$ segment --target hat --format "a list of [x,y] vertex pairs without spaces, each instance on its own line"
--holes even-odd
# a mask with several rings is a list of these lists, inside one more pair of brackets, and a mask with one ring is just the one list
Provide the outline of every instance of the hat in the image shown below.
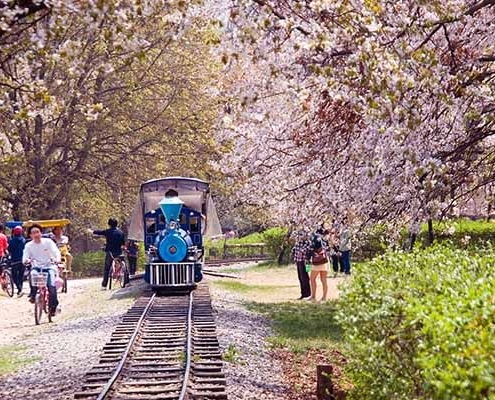
[[23,231],[23,228],[20,226],[15,226],[12,231],[13,235],[18,236],[22,235]]

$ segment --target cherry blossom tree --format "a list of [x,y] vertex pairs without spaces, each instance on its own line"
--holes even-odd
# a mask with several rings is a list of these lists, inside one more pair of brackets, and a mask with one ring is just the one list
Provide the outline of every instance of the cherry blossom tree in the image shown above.
[[222,56],[228,76],[224,89],[231,94],[231,103],[224,119],[225,137],[234,137],[234,150],[224,164],[240,184],[241,196],[247,202],[271,207],[280,221],[320,221],[323,214],[338,215],[348,214],[361,223],[381,221],[403,222],[409,218],[430,218],[462,206],[463,201],[479,188],[491,185],[494,179],[493,163],[495,47],[492,36],[495,19],[495,1],[438,1],[424,2],[406,1],[388,2],[376,0],[302,1],[237,0],[231,3],[229,29]]
[[0,55],[0,131],[2,142],[0,148],[0,196],[10,205],[14,216],[39,218],[55,216],[70,207],[71,197],[89,193],[85,198],[100,196],[115,202],[121,197],[133,198],[132,194],[141,180],[172,172],[176,174],[197,168],[199,175],[213,173],[204,161],[218,153],[218,149],[209,132],[218,112],[218,100],[209,87],[216,79],[218,69],[209,57],[209,46],[204,39],[211,34],[194,2],[149,0],[82,1],[8,1],[0,3],[0,40],[2,44]]

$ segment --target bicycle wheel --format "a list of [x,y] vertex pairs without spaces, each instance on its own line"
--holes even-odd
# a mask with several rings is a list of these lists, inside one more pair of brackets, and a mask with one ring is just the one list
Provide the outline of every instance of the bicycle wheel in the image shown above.
[[48,322],[52,322],[52,319],[49,306],[49,293],[48,288],[46,288],[44,289],[43,298],[43,309],[45,313],[46,313],[48,318]]
[[128,267],[125,261],[121,261],[120,280],[120,284],[121,288],[124,288],[126,285],[128,281],[129,277],[129,272]]
[[14,285],[11,273],[9,270],[5,270],[4,273],[5,285],[4,289],[7,294],[9,297],[13,297],[14,293]]
[[114,285],[116,288],[118,284],[120,287],[124,287],[122,285],[122,265],[121,261],[116,261],[116,265],[115,263],[116,268],[114,272]]
[[62,276],[63,282],[62,292],[65,293],[67,293],[67,272],[65,271]]
[[112,281],[114,273],[113,272],[115,267],[114,266],[115,261],[112,261],[112,264],[110,268],[108,279],[108,290],[111,290],[112,286]]
[[39,325],[41,321],[42,314],[44,310],[44,306],[42,303],[44,302],[40,293],[37,293],[35,297],[34,309],[35,323],[37,325]]

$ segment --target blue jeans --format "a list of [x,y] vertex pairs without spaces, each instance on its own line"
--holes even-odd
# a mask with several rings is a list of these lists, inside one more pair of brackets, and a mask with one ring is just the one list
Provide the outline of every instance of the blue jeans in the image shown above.
[[307,297],[311,296],[310,280],[309,277],[308,273],[306,270],[306,265],[305,261],[296,261],[298,276],[301,292],[301,297]]
[[18,293],[21,293],[22,291],[24,275],[25,267],[22,261],[16,261],[11,263],[12,276],[15,286],[17,287]]
[[[331,257],[332,263],[332,267],[334,272],[337,273],[339,272],[339,256],[337,254],[333,254]],[[341,271],[340,272],[344,272],[343,267],[341,267]]]
[[29,297],[35,298],[38,288],[32,285],[32,277],[38,273],[43,272],[48,273],[47,282],[47,286],[49,294],[49,305],[50,311],[55,311],[59,303],[57,296],[57,292],[55,284],[55,279],[56,277],[55,270],[51,268],[47,268],[33,267],[31,270],[31,278],[30,282],[31,288]]
[[341,267],[341,271],[343,270],[344,273],[348,275],[350,275],[351,271],[350,256],[350,251],[341,251],[340,263]]

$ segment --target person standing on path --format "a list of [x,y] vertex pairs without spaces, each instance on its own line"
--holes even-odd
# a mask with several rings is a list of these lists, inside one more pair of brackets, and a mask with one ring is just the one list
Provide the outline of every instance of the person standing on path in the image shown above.
[[327,245],[321,234],[317,233],[313,238],[311,246],[311,263],[312,263],[310,279],[311,295],[311,301],[316,302],[317,280],[318,274],[322,283],[323,295],[320,301],[325,302],[327,298],[328,288],[327,280],[328,270],[328,264],[329,262],[327,254]]
[[339,240],[340,238],[339,247],[339,251],[341,254],[340,260],[341,266],[341,271],[343,270],[345,275],[350,275],[351,273],[350,255],[351,251],[351,234],[347,222],[347,218],[344,218],[340,229]]
[[95,235],[103,236],[106,238],[105,253],[106,251],[102,285],[102,290],[106,289],[108,282],[110,270],[114,258],[122,254],[122,248],[125,243],[125,238],[124,234],[121,230],[117,228],[117,220],[113,218],[109,218],[108,222],[109,228],[105,230],[94,230],[88,229],[88,233]]
[[308,240],[306,240],[304,232],[299,232],[294,246],[291,251],[291,256],[295,263],[296,263],[301,294],[298,300],[307,299],[311,298],[311,293],[310,282],[308,273],[306,269],[306,256],[309,249],[309,244]]
[[[334,270],[334,277],[337,277],[339,272],[339,242],[338,231],[334,228],[332,228],[329,235],[329,239],[328,243],[329,253],[331,257],[333,272]],[[344,273],[342,266],[340,272]]]
[[20,297],[23,295],[22,289],[24,276],[25,266],[22,261],[23,253],[25,246],[26,241],[23,235],[23,228],[20,226],[15,226],[12,231],[12,236],[9,242],[8,250],[11,256],[11,264],[12,276],[14,283],[17,288],[17,296]]

